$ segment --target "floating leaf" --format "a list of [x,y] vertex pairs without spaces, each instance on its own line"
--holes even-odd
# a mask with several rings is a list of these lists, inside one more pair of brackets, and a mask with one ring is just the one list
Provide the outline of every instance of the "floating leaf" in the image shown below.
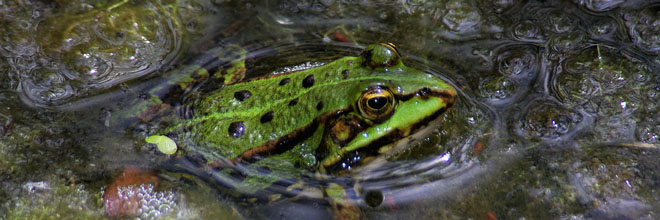
[[158,135],[153,135],[146,138],[145,141],[148,143],[156,144],[159,151],[160,151],[165,154],[169,155],[173,154],[177,151],[177,147],[176,144],[173,140],[166,136]]

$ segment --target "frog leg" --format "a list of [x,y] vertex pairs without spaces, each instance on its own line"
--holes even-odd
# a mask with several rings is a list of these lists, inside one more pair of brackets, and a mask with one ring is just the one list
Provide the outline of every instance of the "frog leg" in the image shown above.
[[329,183],[327,187],[324,188],[324,194],[332,209],[332,213],[334,214],[334,219],[360,219],[365,218],[355,199],[351,198],[351,197],[343,187],[338,184],[334,183]]
[[[344,166],[354,166],[354,161],[350,160],[350,158],[345,156],[346,152],[343,152],[343,148],[367,128],[372,126],[371,122],[361,119],[357,113],[350,113],[345,115],[341,115],[335,119],[328,123],[322,138],[321,144],[316,151],[317,156],[323,160],[318,162],[318,169],[322,173],[346,170],[347,167],[341,167]],[[357,154],[361,158],[369,155],[366,154]],[[349,158],[346,160],[342,161],[342,158]]]
[[212,74],[217,80],[222,78],[225,85],[230,85],[239,82],[245,78],[246,68],[245,64],[247,52],[244,48],[234,44],[228,46],[214,55],[218,58],[221,66],[230,65],[224,68],[220,68]]
[[[120,121],[126,120],[136,116],[143,121],[150,121],[157,117],[167,115],[173,112],[178,113],[179,117],[185,118],[190,116],[190,111],[189,106],[173,106],[160,100],[172,92],[172,88],[179,91],[175,93],[182,93],[188,96],[196,96],[193,85],[210,77],[214,77],[223,81],[225,85],[233,84],[242,80],[245,76],[246,69],[245,64],[245,59],[247,54],[246,50],[237,45],[230,45],[226,47],[218,47],[208,53],[215,58],[209,59],[202,59],[201,64],[191,64],[166,74],[155,82],[155,86],[147,90],[142,96],[149,97],[135,100],[133,104],[128,104],[130,111],[122,111],[124,114],[119,117]],[[221,66],[216,70],[210,67],[216,67]],[[208,72],[212,70],[215,72]]]

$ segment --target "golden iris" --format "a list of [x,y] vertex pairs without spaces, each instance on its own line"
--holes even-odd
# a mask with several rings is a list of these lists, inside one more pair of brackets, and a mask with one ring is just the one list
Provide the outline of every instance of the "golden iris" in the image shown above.
[[373,121],[382,121],[387,119],[393,114],[396,103],[394,96],[391,91],[386,88],[380,87],[375,87],[371,88],[363,93],[358,100],[358,107],[361,115],[366,118]]

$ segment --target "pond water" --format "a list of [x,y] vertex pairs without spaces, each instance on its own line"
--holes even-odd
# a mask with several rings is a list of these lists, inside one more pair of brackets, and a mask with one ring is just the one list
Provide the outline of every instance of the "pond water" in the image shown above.
[[[2,219],[104,219],[117,217],[131,219],[616,219],[660,219],[660,1],[624,0],[523,1],[505,0],[437,1],[222,1],[218,0],[74,1],[0,0],[0,213]],[[317,67],[342,57],[359,55],[367,44],[393,42],[406,65],[440,77],[458,90],[457,103],[435,122],[435,130],[386,157],[381,156],[337,173],[324,173],[300,168],[295,178],[271,182],[260,187],[239,188],[246,175],[220,169],[204,169],[194,154],[166,155],[143,139],[167,129],[166,112],[178,111],[182,118],[198,109],[186,108],[203,94],[222,87],[222,78],[190,74],[198,64],[209,70],[226,71],[238,65],[247,79],[282,74]],[[271,167],[266,168],[252,175],[267,175]],[[270,93],[256,89],[253,95]]]

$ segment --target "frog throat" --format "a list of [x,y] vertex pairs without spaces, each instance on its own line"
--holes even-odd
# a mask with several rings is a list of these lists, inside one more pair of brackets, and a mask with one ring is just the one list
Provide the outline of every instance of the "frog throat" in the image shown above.
[[[437,98],[441,99],[445,106],[436,110],[428,116],[419,120],[411,125],[409,130],[404,131],[397,128],[393,129],[387,133],[381,135],[374,141],[365,146],[356,146],[339,149],[337,157],[326,158],[319,164],[324,167],[329,167],[336,164],[341,158],[345,154],[358,151],[366,155],[374,155],[380,147],[409,135],[410,133],[428,125],[428,123],[439,117],[441,115],[454,104],[456,96],[449,91],[443,90],[435,90],[427,88],[423,88],[416,91],[404,94],[397,94],[396,97],[399,101],[404,102],[417,98],[424,100],[431,98]],[[253,163],[266,157],[283,153],[289,151],[301,142],[312,136],[321,126],[326,126],[326,132],[329,126],[325,122],[330,122],[355,111],[354,107],[329,111],[317,117],[311,122],[305,126],[299,128],[281,137],[271,140],[260,146],[250,148],[231,160],[234,163],[242,162]],[[348,140],[343,140],[347,143],[354,139],[355,135],[351,135],[352,137]],[[317,151],[327,148],[324,146],[318,146]],[[329,138],[328,135],[324,135],[323,139]],[[327,141],[322,139],[321,144]]]

